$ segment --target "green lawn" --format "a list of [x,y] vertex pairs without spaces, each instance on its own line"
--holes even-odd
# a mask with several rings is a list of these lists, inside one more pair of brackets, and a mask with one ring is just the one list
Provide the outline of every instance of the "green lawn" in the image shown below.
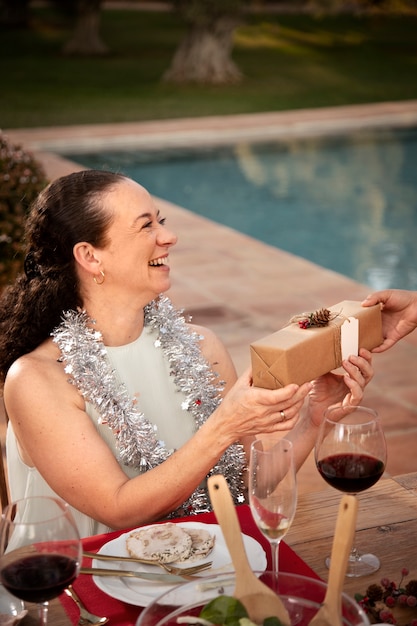
[[182,22],[174,14],[133,11],[104,11],[102,17],[102,36],[113,52],[106,58],[64,58],[59,51],[70,34],[71,24],[51,10],[39,9],[33,12],[32,28],[28,31],[0,31],[0,129],[22,127],[127,121],[190,116],[233,114],[397,100],[417,99],[417,17],[361,17],[343,16],[321,19],[303,15],[252,15],[237,32],[233,58],[245,74],[241,85],[220,87],[178,86],[164,84],[160,80],[184,31]]

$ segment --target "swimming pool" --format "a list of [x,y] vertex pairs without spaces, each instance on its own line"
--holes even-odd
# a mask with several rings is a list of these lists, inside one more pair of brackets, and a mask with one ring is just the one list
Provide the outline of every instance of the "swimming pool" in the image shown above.
[[261,143],[239,142],[232,146],[214,148],[103,152],[91,154],[71,154],[65,156],[88,167],[121,171],[141,183],[152,193],[213,220],[361,282],[375,289],[393,287],[417,290],[417,128],[387,129],[356,132],[343,136],[283,140]]

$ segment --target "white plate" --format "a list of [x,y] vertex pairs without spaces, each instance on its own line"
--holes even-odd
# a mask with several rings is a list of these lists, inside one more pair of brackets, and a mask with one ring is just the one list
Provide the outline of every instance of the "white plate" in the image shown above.
[[[94,576],[93,579],[98,588],[113,598],[141,607],[148,606],[155,598],[169,590],[173,586],[139,579]],[[194,529],[205,529],[216,536],[215,545],[211,553],[200,561],[194,561],[193,564],[209,561],[213,561],[211,569],[198,574],[208,576],[219,573],[234,572],[229,553],[227,548],[219,524],[206,524],[192,521],[179,523],[180,527]],[[263,547],[254,539],[242,533],[245,548],[252,570],[259,571],[265,570],[267,564],[266,557]],[[93,567],[127,569],[140,571],[163,572],[162,568],[126,562],[93,560]],[[102,546],[98,553],[102,554],[122,556],[129,556],[126,547],[126,540],[133,531],[129,531]]]

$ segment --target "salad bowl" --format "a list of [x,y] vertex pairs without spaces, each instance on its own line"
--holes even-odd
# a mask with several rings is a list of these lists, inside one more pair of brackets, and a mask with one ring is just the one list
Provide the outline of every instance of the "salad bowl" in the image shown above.
[[[135,626],[175,626],[179,623],[186,624],[185,616],[199,616],[202,608],[217,597],[222,596],[233,596],[234,588],[234,574],[218,574],[212,577],[206,576],[200,580],[196,580],[175,586],[157,598],[142,611]],[[278,592],[288,611],[291,619],[291,626],[307,626],[320,607],[325,595],[327,586],[323,581],[299,575],[286,573],[279,573]],[[343,593],[342,602],[343,626],[369,626],[370,622],[365,612],[354,599]],[[270,587],[274,585],[273,572],[256,572],[259,578]],[[178,623],[177,618],[181,618]]]

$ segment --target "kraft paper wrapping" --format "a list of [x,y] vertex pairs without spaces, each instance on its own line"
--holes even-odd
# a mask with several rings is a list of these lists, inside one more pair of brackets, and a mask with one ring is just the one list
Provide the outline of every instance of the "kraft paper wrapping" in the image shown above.
[[383,342],[381,310],[379,304],[371,307],[362,307],[359,301],[343,301],[333,306],[327,308],[333,313],[338,314],[327,326],[321,327],[300,328],[297,323],[292,323],[277,332],[255,342],[250,345],[253,380],[255,386],[270,389],[280,388],[290,383],[303,384],[342,366],[342,359],[340,337],[340,329],[346,318],[355,317],[359,322],[359,348],[365,348],[371,350]]

